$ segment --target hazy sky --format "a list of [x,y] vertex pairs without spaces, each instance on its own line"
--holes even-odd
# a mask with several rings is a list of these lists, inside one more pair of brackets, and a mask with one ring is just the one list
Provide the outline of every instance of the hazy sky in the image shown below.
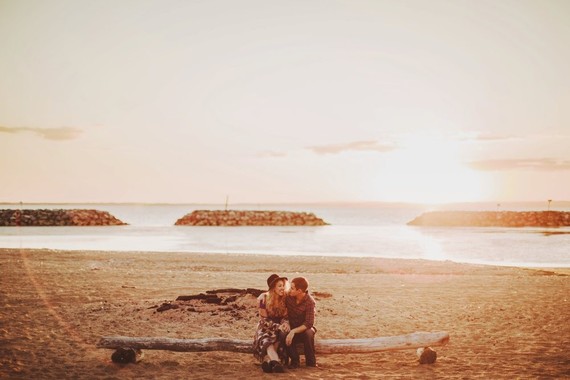
[[570,0],[384,1],[273,1],[19,0],[0,0],[0,202],[155,202],[224,203],[227,195],[231,202],[408,201],[415,202],[470,201],[570,200]]

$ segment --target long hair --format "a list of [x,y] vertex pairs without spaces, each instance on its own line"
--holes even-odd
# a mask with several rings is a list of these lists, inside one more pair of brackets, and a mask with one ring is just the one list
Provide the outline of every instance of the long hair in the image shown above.
[[284,282],[284,280],[280,280],[275,282],[274,287],[270,288],[267,294],[266,303],[266,309],[269,317],[281,317],[287,315],[287,310],[285,302],[285,296],[280,296],[275,292],[276,286],[278,282]]

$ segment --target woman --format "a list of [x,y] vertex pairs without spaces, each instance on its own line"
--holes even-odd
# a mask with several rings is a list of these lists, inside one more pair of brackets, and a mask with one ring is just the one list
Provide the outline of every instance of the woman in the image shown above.
[[262,368],[264,372],[284,372],[282,361],[286,360],[287,356],[286,352],[285,339],[290,330],[290,326],[287,317],[287,310],[285,302],[286,295],[285,290],[287,279],[276,274],[272,274],[267,280],[269,290],[259,296],[257,300],[260,319],[256,331],[254,339],[254,355],[262,364]]

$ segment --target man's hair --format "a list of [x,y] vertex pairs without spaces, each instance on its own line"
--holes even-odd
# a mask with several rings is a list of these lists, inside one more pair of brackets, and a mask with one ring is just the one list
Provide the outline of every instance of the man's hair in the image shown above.
[[295,288],[304,292],[306,292],[309,286],[308,280],[306,278],[302,277],[298,277],[291,280],[292,283],[295,284]]

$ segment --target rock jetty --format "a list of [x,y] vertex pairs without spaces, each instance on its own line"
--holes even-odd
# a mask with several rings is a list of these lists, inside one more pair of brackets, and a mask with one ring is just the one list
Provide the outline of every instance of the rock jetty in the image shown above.
[[21,209],[0,209],[0,226],[100,226],[123,225],[127,224],[105,211],[86,209]]
[[561,227],[570,226],[570,212],[550,211],[524,211],[520,212],[510,211],[492,212],[442,211],[424,213],[406,224],[420,226],[447,226],[492,227]]
[[175,225],[208,226],[317,226],[328,225],[323,220],[317,217],[313,213],[301,212],[271,211],[223,210],[196,210],[177,220]]

